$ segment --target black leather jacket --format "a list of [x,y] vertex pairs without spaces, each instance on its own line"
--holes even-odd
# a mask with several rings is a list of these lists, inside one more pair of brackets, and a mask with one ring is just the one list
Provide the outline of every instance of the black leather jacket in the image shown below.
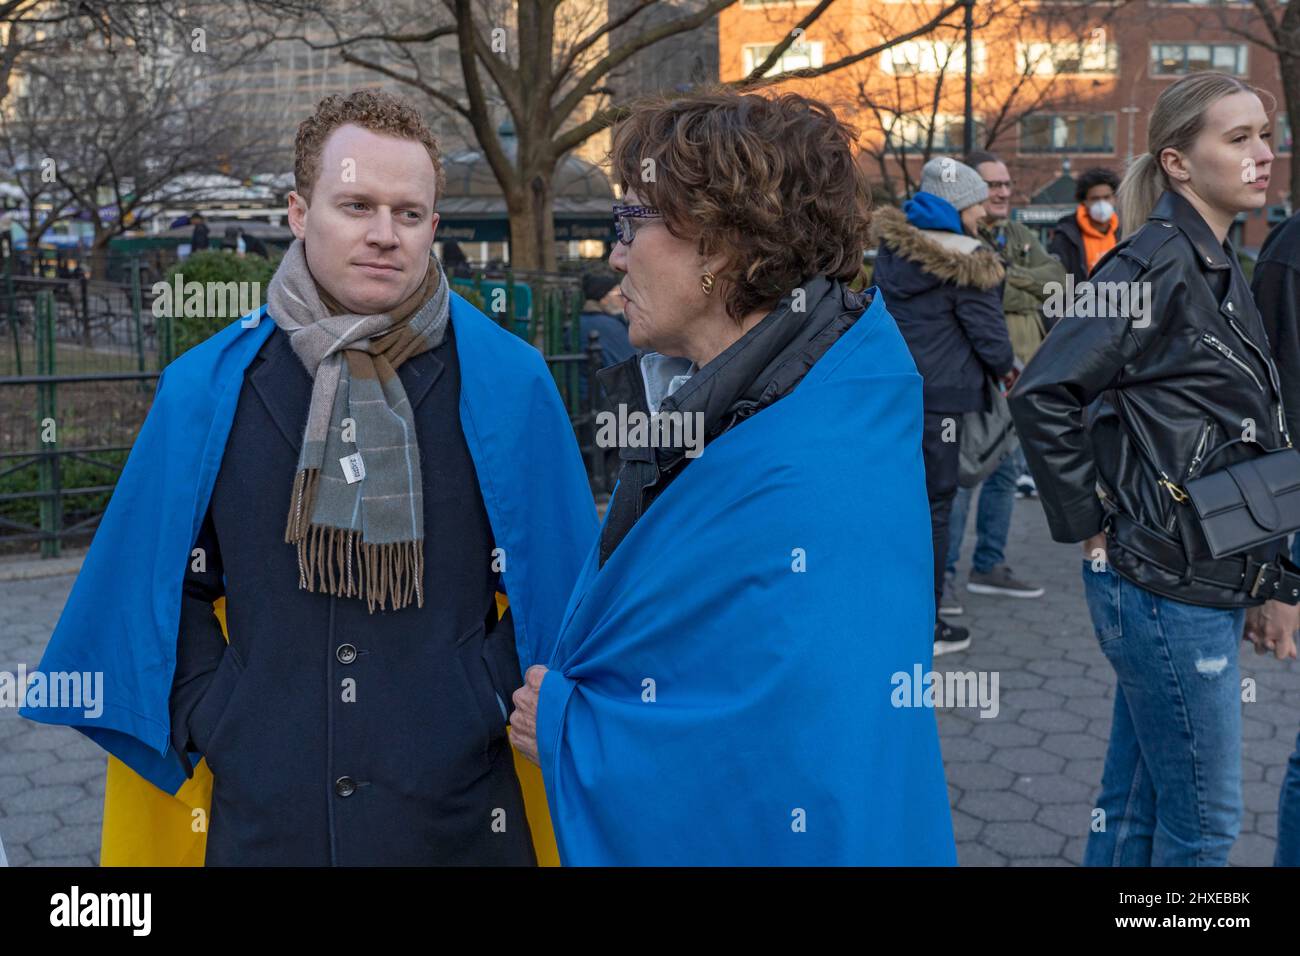
[[[1290,444],[1295,411],[1284,409],[1274,357],[1259,314],[1230,243],[1220,244],[1192,204],[1174,192],[1165,192],[1145,225],[1104,257],[1090,279],[1097,290],[1105,283],[1139,283],[1128,290],[1149,293],[1146,308],[1094,309],[1092,314],[1066,316],[1052,330],[1012,391],[1009,404],[1055,540],[1078,543],[1106,529],[1109,561],[1119,574],[1154,592],[1206,607],[1242,607],[1260,604],[1272,594],[1250,592],[1258,563],[1272,562],[1284,542],[1265,544],[1236,558],[1242,580],[1231,587],[1222,583],[1231,559],[1214,560],[1181,486],[1191,478]],[[1253,430],[1254,443],[1241,440]]]

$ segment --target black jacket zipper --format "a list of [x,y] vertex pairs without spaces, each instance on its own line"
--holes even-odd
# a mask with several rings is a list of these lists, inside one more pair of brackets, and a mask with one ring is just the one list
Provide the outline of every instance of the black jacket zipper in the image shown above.
[[1244,331],[1233,319],[1229,318],[1228,323],[1236,333],[1259,357],[1269,372],[1270,380],[1278,400],[1276,407],[1278,419],[1279,433],[1289,448],[1294,446],[1286,424],[1282,394],[1275,365],[1269,357],[1248,337]]
[[1262,383],[1254,371],[1223,342],[1213,335],[1207,332],[1202,334],[1202,340],[1225,356],[1229,360],[1246,372],[1251,378],[1262,393],[1266,391]]
[[[1186,483],[1193,475],[1205,454],[1207,442],[1214,423],[1212,419],[1206,419],[1203,424],[1199,439],[1192,458],[1178,486],[1185,487]],[[1172,534],[1177,521],[1177,509],[1180,505],[1175,500],[1171,515],[1165,526],[1166,532]]]

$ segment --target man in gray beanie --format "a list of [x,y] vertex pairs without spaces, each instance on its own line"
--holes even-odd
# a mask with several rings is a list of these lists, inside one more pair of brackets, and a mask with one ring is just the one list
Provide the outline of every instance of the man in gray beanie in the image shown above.
[[[910,349],[923,380],[924,430],[922,443],[933,532],[936,611],[941,601],[948,544],[948,524],[957,483],[962,416],[969,411],[988,411],[983,381],[990,374],[1009,384],[1013,381],[1014,357],[1002,310],[1002,287],[1006,270],[996,254],[976,237],[989,189],[974,168],[947,157],[934,159],[923,166],[921,188],[900,210],[887,207],[873,213],[873,230],[880,243],[874,274],[875,282]],[[936,614],[934,654],[963,650],[970,644],[968,632],[940,620]]]

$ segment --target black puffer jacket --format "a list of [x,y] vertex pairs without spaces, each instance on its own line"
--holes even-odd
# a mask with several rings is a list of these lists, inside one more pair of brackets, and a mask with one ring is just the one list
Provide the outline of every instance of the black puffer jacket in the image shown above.
[[[1119,574],[1154,592],[1205,607],[1255,606],[1271,596],[1272,573],[1260,580],[1257,566],[1270,562],[1280,549],[1274,542],[1248,552],[1254,566],[1244,558],[1214,560],[1181,487],[1190,479],[1291,443],[1275,362],[1262,323],[1230,243],[1220,244],[1196,209],[1175,192],[1164,193],[1145,225],[1099,261],[1091,283],[1139,283],[1131,289],[1151,291],[1145,308],[1094,309],[1102,315],[1068,315],[1054,327],[1016,384],[1008,402],[1054,538],[1077,543],[1107,529],[1109,561]],[[1232,587],[1212,584],[1222,580],[1226,561],[1242,578]],[[1255,442],[1242,441],[1253,422]]]
[[873,231],[880,244],[872,277],[906,341],[924,383],[924,404],[926,412],[963,412],[985,410],[984,380],[987,375],[1003,376],[1013,368],[1014,354],[1002,308],[1002,288],[1006,272],[996,254],[977,239],[956,233],[918,228],[907,221],[903,212],[890,206],[873,212]]

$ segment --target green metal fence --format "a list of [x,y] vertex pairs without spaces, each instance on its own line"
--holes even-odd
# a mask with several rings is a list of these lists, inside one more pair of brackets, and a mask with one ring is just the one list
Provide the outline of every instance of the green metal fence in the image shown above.
[[[57,556],[65,543],[83,543],[93,534],[153,398],[159,374],[175,356],[176,328],[169,316],[154,317],[139,265],[129,268],[129,283],[94,282],[81,278],[57,280],[16,275],[7,268],[0,277],[0,415],[0,553],[38,549],[43,556]],[[599,340],[580,341],[581,284],[574,275],[505,272],[454,279],[454,287],[487,314],[542,350],[567,408],[597,497],[611,490],[615,459],[594,444],[597,389],[593,377],[601,362]]]

